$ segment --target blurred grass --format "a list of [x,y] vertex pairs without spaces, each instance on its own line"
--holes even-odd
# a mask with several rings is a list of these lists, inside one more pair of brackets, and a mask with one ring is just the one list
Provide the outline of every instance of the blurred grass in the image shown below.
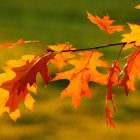
[[[33,97],[37,100],[34,106],[34,112],[27,110],[22,103],[20,104],[21,114],[21,118],[15,123],[10,119],[7,113],[4,113],[0,118],[0,140],[7,139],[14,140],[18,139],[22,140],[41,139],[60,139],[75,140],[98,139],[124,139],[140,139],[140,101],[139,103],[140,94],[139,82],[136,78],[136,90],[137,88],[136,94],[132,93],[126,99],[123,89],[118,89],[114,88],[115,97],[115,103],[117,106],[117,113],[113,114],[117,129],[117,132],[106,126],[104,108],[106,87],[93,83],[89,84],[92,91],[92,100],[82,97],[81,105],[79,106],[77,111],[75,111],[71,104],[71,98],[69,97],[59,102],[59,98],[61,91],[68,85],[68,81],[63,80],[50,83],[46,89],[42,81],[38,77],[38,95]],[[77,48],[86,48],[88,47],[104,45],[108,43],[106,33],[100,30],[87,19],[86,10],[101,17],[108,12],[112,19],[116,20],[116,24],[126,25],[127,22],[139,24],[140,22],[139,13],[140,11],[132,8],[138,4],[138,1],[124,0],[116,0],[114,1],[110,0],[106,1],[102,0],[94,1],[96,0],[79,0],[75,1],[61,0],[50,0],[52,1],[44,0],[19,0],[5,0],[0,2],[0,44],[13,43],[21,38],[25,40],[39,40],[47,44],[51,44],[69,42]],[[0,55],[1,60],[0,65],[4,65],[4,62],[10,59],[19,59],[21,55],[30,54],[36,54],[45,49],[45,47],[37,44],[30,44],[26,45],[23,45],[9,49],[10,48],[1,48]],[[111,60],[115,59],[120,47],[115,47],[99,50],[104,53],[103,60],[108,60],[109,64],[111,64]],[[122,37],[120,35],[126,32],[122,32],[120,33],[116,33],[111,36],[112,42],[113,43],[119,42]],[[50,65],[50,71],[51,75],[58,71],[54,66]],[[130,53],[130,50],[121,54],[124,55]],[[124,27],[127,31],[128,27]]]

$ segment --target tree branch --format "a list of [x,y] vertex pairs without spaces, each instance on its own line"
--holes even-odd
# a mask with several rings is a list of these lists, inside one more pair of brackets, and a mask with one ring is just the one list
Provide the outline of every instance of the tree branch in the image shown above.
[[[117,46],[122,45],[123,47],[128,43],[126,42],[121,42],[123,43],[118,43],[110,44],[102,46],[96,47],[86,48],[73,50],[63,50],[59,52],[71,52],[84,51],[88,50],[99,49],[113,46]],[[52,50],[46,50],[49,52],[55,52]],[[128,44],[134,43],[136,42],[134,41],[133,41]]]

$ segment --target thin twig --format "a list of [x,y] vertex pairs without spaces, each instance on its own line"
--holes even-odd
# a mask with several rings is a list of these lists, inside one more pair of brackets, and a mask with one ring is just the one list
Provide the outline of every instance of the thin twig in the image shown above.
[[[99,49],[113,46],[117,46],[121,45],[125,46],[127,43],[127,42],[123,42],[121,43],[117,43],[105,45],[104,46],[94,47],[81,49],[71,50],[63,50],[59,52],[71,52],[84,51],[88,50]],[[135,41],[134,41],[132,42],[131,42],[128,44],[135,43]],[[54,52],[53,50],[49,50],[47,51]]]

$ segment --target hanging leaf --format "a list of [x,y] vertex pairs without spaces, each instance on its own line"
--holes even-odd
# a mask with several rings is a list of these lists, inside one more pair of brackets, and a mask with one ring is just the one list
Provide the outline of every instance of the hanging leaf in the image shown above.
[[79,53],[82,57],[81,59],[74,59],[67,62],[75,66],[72,70],[60,73],[58,73],[54,79],[51,80],[53,81],[63,79],[67,79],[71,82],[70,83],[66,89],[61,93],[61,99],[68,96],[72,96],[72,106],[73,104],[76,110],[77,108],[77,107],[80,103],[81,97],[84,96],[91,98],[91,92],[88,86],[88,82],[92,81],[98,83],[102,85],[106,85],[107,83],[107,74],[103,74],[97,71],[96,68],[97,67],[108,67],[108,64],[104,61],[98,59],[99,57],[103,55],[104,54],[95,51],[89,52],[91,51],[88,51]]

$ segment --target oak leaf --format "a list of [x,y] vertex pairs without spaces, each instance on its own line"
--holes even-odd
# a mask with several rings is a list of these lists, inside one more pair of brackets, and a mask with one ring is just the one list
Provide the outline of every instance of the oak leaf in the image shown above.
[[2,45],[0,45],[0,48],[5,47],[12,47],[18,45],[25,44],[26,43],[37,42],[35,41],[25,41],[22,39],[19,40],[15,43],[14,44],[10,43]]
[[38,43],[43,45],[47,47],[47,49],[49,49],[47,44],[46,46],[46,44],[41,42],[37,40],[38,41],[25,41],[22,39],[19,40],[15,43],[11,43],[0,45],[0,48],[7,47],[11,48],[12,47],[23,44],[34,43]]
[[126,96],[128,96],[129,90],[131,90],[135,92],[135,89],[134,80],[136,76],[140,79],[140,49],[138,49],[134,51],[133,52],[128,58],[127,56],[127,63],[124,68],[125,75],[122,81],[122,84],[120,85],[123,85],[125,89]]
[[107,126],[109,122],[110,126],[111,126],[115,129],[117,128],[115,126],[111,119],[113,117],[110,110],[109,109],[107,105],[105,107],[106,119]]
[[112,86],[113,86],[119,83],[119,79],[117,75],[117,72],[121,72],[120,68],[119,67],[119,63],[117,59],[116,61],[114,61],[112,66],[113,67],[109,68],[109,73],[107,85],[106,101],[105,114],[106,112],[106,119],[107,125],[109,122],[110,126],[113,126],[111,127],[115,128],[115,126],[112,121],[111,118],[112,117],[113,117],[107,105],[107,101],[109,100],[111,101],[115,112],[116,112],[116,108],[113,101],[112,96],[113,98],[112,90]]
[[115,21],[113,20],[109,20],[109,18],[108,13],[106,17],[105,15],[102,20],[100,17],[96,16],[96,17],[91,14],[88,12],[87,13],[88,17],[91,22],[95,24],[97,24],[98,27],[102,30],[106,31],[108,35],[115,32],[116,31],[122,31],[124,26],[120,25],[114,26],[110,25]]
[[56,54],[53,60],[52,58],[50,61],[51,62],[54,64],[56,65],[54,66],[58,66],[58,67],[61,72],[62,67],[66,65],[67,65],[66,59],[70,59],[75,57],[75,54],[71,54],[70,52],[64,52],[64,53],[60,51],[74,50],[76,49],[71,47],[73,46],[72,45],[66,44],[57,44],[59,45],[48,46],[49,48],[55,51],[61,52],[57,54]]
[[[132,24],[128,23],[129,28],[130,26],[131,32],[130,33],[122,35],[124,38],[120,41],[124,42],[128,42],[127,43],[125,46],[124,50],[132,47],[140,46],[140,26],[135,24]],[[135,43],[130,43],[133,42]]]
[[30,95],[28,90],[32,91],[32,92],[36,93],[36,77],[37,73],[40,73],[45,84],[47,85],[49,80],[51,80],[48,72],[48,68],[47,64],[51,58],[52,59],[55,55],[55,53],[50,53],[52,54],[45,54],[43,57],[25,56],[22,57],[21,60],[11,60],[7,62],[7,65],[9,65],[2,68],[5,70],[5,73],[0,74],[0,89],[4,91],[6,93],[2,93],[5,95],[1,95],[0,98],[2,97],[3,100],[1,100],[0,108],[4,111],[0,112],[7,111],[10,115],[11,117],[11,114],[17,114],[10,118],[14,119],[14,122],[20,116],[19,113],[19,102],[22,101],[25,105],[28,108],[32,110],[33,108],[33,104],[35,101]]
[[73,104],[76,110],[77,108],[77,107],[80,103],[81,97],[84,96],[91,98],[91,92],[88,86],[88,82],[92,81],[98,83],[102,85],[106,85],[107,83],[107,74],[103,74],[97,71],[96,68],[97,67],[108,67],[108,65],[106,62],[99,59],[98,58],[104,54],[94,51],[88,51],[79,53],[78,54],[82,56],[81,59],[76,59],[70,60],[67,62],[75,66],[73,69],[65,72],[59,73],[56,76],[52,81],[63,79],[68,79],[70,82],[68,86],[61,94],[60,100],[61,99],[68,96],[72,96],[72,106]]
[[133,8],[140,9],[140,4],[136,6]]
[[[112,86],[116,85],[118,83],[118,79],[117,72],[121,72],[120,67],[119,69],[119,64],[118,60],[113,62],[113,66],[109,69],[109,73],[107,87],[107,94],[106,99],[111,101],[113,104],[112,95]],[[115,108],[114,110],[116,110]]]

